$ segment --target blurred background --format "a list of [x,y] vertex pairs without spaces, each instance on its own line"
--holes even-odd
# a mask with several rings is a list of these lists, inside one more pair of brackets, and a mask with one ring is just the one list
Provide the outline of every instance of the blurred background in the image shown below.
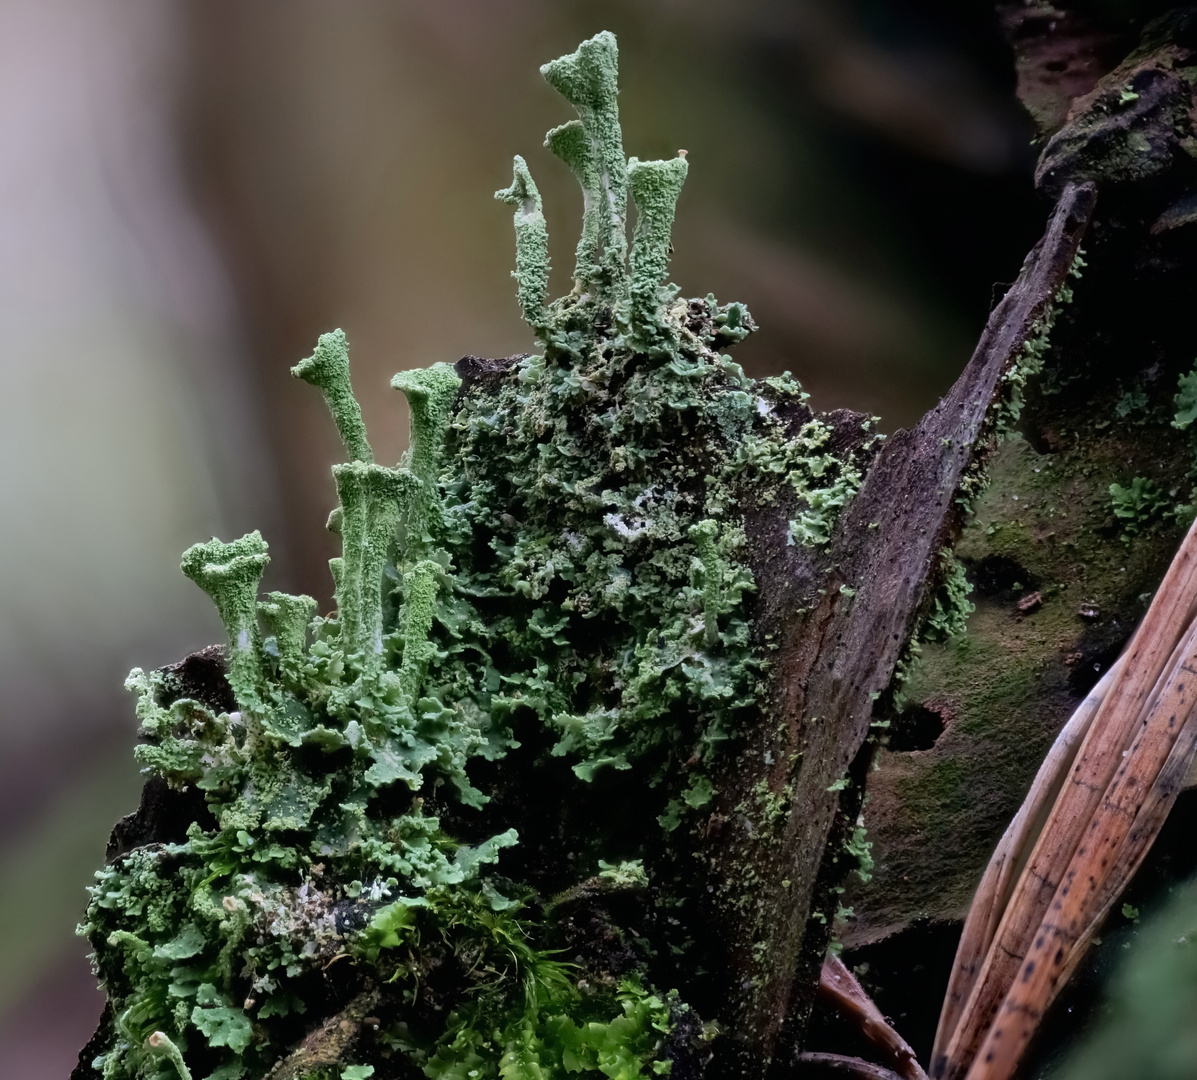
[[266,586],[329,598],[327,513],[335,501],[329,467],[340,454],[320,397],[287,373],[326,329],[344,327],[371,437],[381,460],[397,458],[407,437],[400,397],[386,386],[393,371],[472,354],[503,356],[533,345],[514,304],[512,215],[491,194],[510,181],[511,155],[524,154],[545,197],[559,292],[566,291],[582,208],[571,176],[541,146],[544,131],[572,115],[536,68],[604,27],[619,35],[625,150],[644,159],[689,150],[690,176],[679,206],[673,275],[686,293],[746,301],[762,328],[736,355],[753,376],[794,370],[821,409],[848,406],[881,414],[886,430],[914,421],[947,388],[969,355],[988,312],[1039,233],[1046,212],[1032,192],[1030,128],[1014,99],[1012,63],[989,4],[932,0],[261,0],[0,0],[0,507],[0,1072],[30,1080],[66,1077],[102,1006],[74,929],[112,822],[138,801],[132,702],[120,688],[130,666],[157,667],[222,637],[210,602],[177,571],[180,551],[197,540],[261,528],[273,549]]

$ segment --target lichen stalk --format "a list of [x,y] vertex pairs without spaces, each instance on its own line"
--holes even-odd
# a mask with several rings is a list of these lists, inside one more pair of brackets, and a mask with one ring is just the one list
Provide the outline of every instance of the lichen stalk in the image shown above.
[[181,567],[183,572],[213,599],[227,634],[230,653],[230,683],[239,703],[247,707],[257,702],[262,684],[262,673],[260,661],[260,633],[257,622],[257,591],[259,582],[269,560],[266,543],[257,530],[229,543],[224,543],[215,538],[208,542],[194,545],[183,554]]
[[578,244],[575,276],[577,292],[591,292],[610,303],[617,301],[624,290],[627,245],[625,229],[627,196],[627,171],[618,116],[618,51],[615,36],[604,31],[583,42],[575,52],[541,66],[544,78],[575,107],[580,117],[548,132],[545,145],[574,171],[582,188],[584,201],[582,234]]
[[353,393],[349,376],[348,344],[344,331],[338,329],[320,336],[314,354],[292,368],[292,375],[320,388],[348,453],[353,461],[372,462],[373,456],[359,405]]
[[628,164],[628,181],[637,212],[635,232],[630,258],[629,308],[632,333],[638,347],[646,351],[655,347],[668,348],[668,344],[654,340],[664,326],[658,312],[662,303],[673,297],[662,293],[671,250],[671,235],[676,206],[688,169],[686,158],[680,155],[672,160],[642,162],[633,157]]
[[258,613],[260,622],[275,639],[275,646],[280,664],[291,672],[299,669],[305,658],[308,625],[317,607],[316,600],[307,596],[299,596],[274,591],[267,594],[266,598],[258,603]]
[[516,241],[516,270],[511,273],[517,279],[517,295],[524,318],[533,329],[542,333],[547,321],[548,280],[550,267],[547,226],[543,212],[542,199],[523,158],[517,154],[514,160],[514,173],[512,185],[495,193],[495,198],[515,207],[514,218]]
[[418,482],[405,505],[407,542],[414,552],[433,539],[431,533],[440,521],[440,502],[437,492],[438,474],[453,403],[461,380],[450,364],[436,363],[429,368],[401,372],[392,377],[391,386],[406,395],[410,411],[410,430],[409,447],[399,468],[409,470]]

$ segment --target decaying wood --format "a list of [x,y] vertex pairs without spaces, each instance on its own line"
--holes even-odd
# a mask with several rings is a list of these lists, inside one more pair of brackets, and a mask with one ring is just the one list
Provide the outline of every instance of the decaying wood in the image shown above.
[[362,1037],[368,1025],[368,1018],[379,1002],[380,994],[375,990],[369,990],[358,995],[339,1012],[330,1017],[273,1067],[265,1080],[296,1080],[344,1064],[347,1057]]
[[[958,485],[984,454],[1002,381],[1070,271],[1096,198],[1092,185],[1068,186],[1058,201],[1044,238],[1028,257],[1014,286],[993,312],[973,357],[948,395],[915,428],[896,432],[876,457],[857,495],[844,511],[827,553],[817,553],[785,543],[789,507],[765,508],[747,519],[750,557],[760,596],[755,622],[762,644],[772,645],[771,706],[761,724],[748,734],[737,766],[719,794],[702,855],[710,868],[713,898],[712,931],[726,939],[734,1006],[728,1018],[739,1060],[723,1063],[729,1074],[758,1075],[784,1040],[795,1039],[812,1001],[831,928],[808,920],[843,873],[838,831],[852,826],[859,806],[859,787],[835,787],[856,760],[868,734],[874,702],[886,689],[940,573],[940,550],[953,542],[961,525]],[[751,809],[762,790],[789,799],[790,811],[780,824]]]
[[[981,937],[976,924],[966,932],[940,1028],[931,1075],[949,1080],[968,1074],[969,1080],[1003,1080],[1012,1075],[1044,1012],[1080,958],[1106,914],[1146,854],[1182,786],[1197,747],[1197,692],[1197,523],[1189,531],[1149,609],[1099,701],[1065,783],[1060,790],[977,971],[973,966]],[[996,898],[986,891],[969,922],[989,925]]]

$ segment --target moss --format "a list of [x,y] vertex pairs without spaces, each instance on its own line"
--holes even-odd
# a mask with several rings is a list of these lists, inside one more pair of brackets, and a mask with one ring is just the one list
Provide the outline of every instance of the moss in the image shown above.
[[[567,801],[614,770],[634,772],[646,820],[695,830],[716,797],[715,766],[763,700],[764,658],[749,640],[754,578],[746,562],[743,512],[788,482],[799,510],[794,543],[825,545],[838,513],[859,486],[864,457],[836,456],[829,426],[812,419],[793,438],[781,413],[806,397],[788,375],[754,384],[723,351],[756,328],[743,304],[680,298],[665,283],[674,208],[687,170],[684,159],[624,163],[616,106],[616,41],[603,33],[543,70],[580,115],[547,140],[581,180],[585,212],[574,291],[548,303],[546,231],[539,196],[522,159],[501,198],[515,206],[517,297],[541,349],[468,386],[446,363],[394,377],[411,410],[411,448],[396,468],[375,464],[350,382],[345,334],[326,334],[293,373],[321,389],[351,460],[333,469],[340,506],[329,519],[342,551],[331,563],[337,610],[320,618],[310,597],[256,593],[268,555],[259,534],[190,548],[183,570],[213,597],[229,635],[229,678],[238,709],[184,696],[167,673],[133,672],[143,767],[175,789],[201,791],[207,811],[180,842],[136,849],[99,874],[83,928],[117,1015],[96,1068],[109,1080],[191,1069],[214,1080],[261,1078],[310,1027],[307,1004],[345,1000],[327,971],[389,1002],[370,1061],[456,1080],[578,1072],[628,1078],[668,1072],[664,1039],[683,1004],[653,989],[647,945],[630,969],[589,982],[554,958],[539,883],[552,877],[505,878],[499,865],[520,836],[473,778],[534,734],[521,777],[535,787],[565,758],[576,786]],[[652,834],[610,851],[606,832],[591,825],[586,860],[616,888],[669,892],[644,869]],[[780,823],[791,795],[763,791],[753,812]],[[629,185],[639,216],[629,261],[624,226]]]

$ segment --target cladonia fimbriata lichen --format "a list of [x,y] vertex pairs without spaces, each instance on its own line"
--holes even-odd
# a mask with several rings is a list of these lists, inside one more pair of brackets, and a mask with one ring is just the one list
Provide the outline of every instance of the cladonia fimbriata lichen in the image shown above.
[[[474,778],[530,737],[529,777],[568,761],[578,786],[616,770],[635,770],[664,829],[690,823],[715,796],[710,767],[761,698],[764,663],[749,639],[753,576],[747,565],[743,506],[767,502],[788,485],[791,544],[825,546],[839,511],[860,484],[861,466],[828,450],[829,427],[809,415],[791,432],[783,415],[806,396],[788,375],[753,383],[723,351],[756,329],[744,305],[682,299],[666,279],[672,222],[687,170],[686,159],[625,162],[616,107],[616,39],[602,33],[542,70],[579,116],[548,134],[547,146],[576,172],[585,208],[573,290],[549,303],[547,224],[528,164],[517,156],[513,184],[497,196],[515,207],[517,298],[540,346],[536,355],[491,363],[483,375],[441,364],[394,377],[411,410],[411,446],[397,467],[376,463],[350,382],[346,335],[327,333],[293,373],[322,390],[350,460],[333,468],[339,505],[328,521],[343,549],[331,562],[336,611],[321,617],[310,597],[256,593],[269,556],[259,534],[197,545],[184,554],[183,571],[213,598],[227,631],[228,702],[167,671],[131,674],[144,741],[136,752],[147,773],[177,791],[203,794],[186,836],[134,848],[98,874],[84,925],[114,1013],[95,1067],[105,1079],[197,1075],[213,1080],[261,1079],[335,1008],[364,995],[379,1023],[340,1076],[396,1075],[405,1068],[455,1080],[597,1074],[621,1079],[669,1072],[679,1001],[653,989],[653,957],[645,950],[624,974],[588,980],[554,955],[538,876],[503,876],[501,855],[520,841]],[[572,873],[599,875],[607,889],[650,885],[637,852],[605,852],[601,830]],[[625,227],[629,191],[638,217],[630,252]]]

